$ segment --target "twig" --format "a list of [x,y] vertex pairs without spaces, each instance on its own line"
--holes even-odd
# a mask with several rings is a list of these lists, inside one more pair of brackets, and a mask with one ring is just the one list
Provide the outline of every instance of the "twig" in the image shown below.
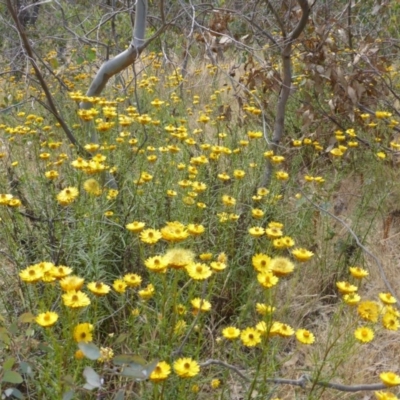
[[79,151],[85,153],[85,151],[80,145],[66,124],[64,120],[61,116],[54,102],[54,100],[46,83],[36,63],[32,49],[27,36],[25,32],[18,19],[18,17],[11,3],[11,0],[7,0],[7,7],[16,25],[16,28],[19,34],[29,60],[35,72],[36,77],[38,79],[47,99],[48,105],[57,121],[59,122],[66,135],[72,144],[73,144],[77,147]]
[[387,278],[381,263],[378,258],[365,247],[360,241],[358,237],[355,233],[343,220],[317,204],[310,199],[304,192],[300,186],[299,190],[307,201],[316,208],[324,213],[325,213],[334,219],[339,222],[345,227],[355,240],[357,245],[368,255],[373,259],[378,267],[380,275],[386,287],[394,298],[396,299],[397,303],[399,303],[399,298],[396,294],[389,282]]
[[241,372],[238,367],[232,365],[220,360],[213,359],[209,359],[204,362],[199,364],[201,368],[211,365],[220,365],[233,371],[241,377],[244,381],[249,382],[250,382],[250,379]]

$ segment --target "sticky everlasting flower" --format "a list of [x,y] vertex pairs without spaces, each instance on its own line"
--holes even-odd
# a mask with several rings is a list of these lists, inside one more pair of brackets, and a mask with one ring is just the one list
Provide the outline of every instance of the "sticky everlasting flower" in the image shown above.
[[239,337],[240,335],[240,331],[238,328],[231,326],[223,329],[222,334],[224,337],[225,338],[229,340],[233,340]]
[[398,400],[398,398],[395,394],[388,392],[381,391],[377,391],[373,393],[375,394],[377,400]]
[[32,283],[38,282],[43,276],[43,271],[38,268],[37,266],[33,265],[34,266],[30,266],[23,270],[19,273],[20,278],[25,282]]
[[369,275],[368,271],[359,267],[349,267],[349,270],[352,276],[357,279],[360,279]]
[[212,275],[212,271],[210,267],[208,265],[200,263],[192,263],[185,267],[188,274],[192,279],[197,280],[204,280],[208,278]]
[[163,239],[169,242],[174,242],[172,243],[180,242],[186,239],[189,235],[189,233],[185,226],[179,222],[169,222],[166,226],[161,229],[161,234]]
[[68,187],[64,189],[57,195],[57,200],[61,206],[66,206],[70,204],[78,197],[79,193],[78,189],[74,187]]
[[64,305],[68,307],[75,308],[80,308],[88,306],[90,304],[90,300],[88,296],[84,293],[80,291],[72,290],[73,291],[69,291],[62,295]]
[[211,310],[211,303],[204,299],[198,298],[194,298],[196,299],[191,300],[191,302],[193,309],[193,313],[196,314],[200,311],[205,312],[207,312]]
[[392,386],[396,386],[400,385],[400,376],[396,374],[393,372],[384,372],[379,375],[381,377],[380,378],[385,385],[390,387]]
[[264,272],[262,272],[257,275],[257,279],[260,284],[265,288],[270,288],[274,286],[278,283],[279,279],[279,278],[275,276],[272,272],[268,271]]
[[297,339],[297,340],[303,344],[310,344],[314,343],[315,339],[314,335],[309,331],[304,329],[298,329],[295,334]]
[[88,289],[97,296],[103,296],[109,293],[111,287],[101,282],[92,282],[87,285],[87,287]]
[[135,221],[126,225],[126,229],[127,229],[130,231],[135,233],[140,232],[144,229],[145,225],[145,223],[143,222]]
[[255,255],[252,258],[252,264],[255,270],[259,272],[265,272],[269,271],[269,266],[271,259],[270,257],[264,254],[260,253]]
[[373,322],[377,322],[380,310],[380,309],[377,303],[370,301],[364,301],[359,304],[359,305],[357,309],[358,314],[365,320]]
[[193,360],[190,358],[179,358],[179,359],[175,361],[173,367],[175,372],[179,377],[184,378],[190,378],[196,376],[200,371],[200,367],[197,362]]
[[157,230],[153,229],[145,229],[147,230],[143,230],[140,234],[140,237],[141,241],[147,244],[154,244],[158,242],[162,237],[161,232]]
[[70,275],[65,277],[60,280],[60,285],[62,290],[67,291],[77,290],[81,289],[84,283],[84,278],[79,277],[74,275]]
[[356,339],[364,343],[367,343],[373,340],[374,336],[374,334],[373,330],[367,327],[360,327],[355,330],[354,335]]
[[124,275],[123,279],[128,286],[131,287],[136,287],[140,285],[142,281],[142,279],[139,275],[132,273]]
[[126,282],[122,279],[118,279],[114,281],[113,286],[114,290],[120,294],[125,293],[127,286],[128,286]]
[[174,248],[167,251],[164,256],[164,259],[168,266],[175,269],[181,269],[192,263],[194,259],[195,254],[190,250],[179,248]]
[[260,343],[261,341],[261,334],[254,328],[249,327],[244,330],[241,333],[240,337],[243,344],[248,347],[253,347]]
[[343,294],[347,294],[356,292],[358,288],[356,288],[358,287],[349,283],[350,282],[340,281],[342,282],[337,282],[336,285],[339,291]]
[[53,325],[57,322],[58,318],[58,314],[54,312],[48,311],[47,312],[39,314],[35,319],[35,322],[41,326],[44,327],[49,327]]
[[385,304],[395,304],[397,301],[395,297],[389,293],[379,293],[379,297],[381,301]]
[[298,261],[301,262],[305,262],[312,258],[314,254],[314,253],[310,251],[303,248],[297,248],[299,249],[294,249],[292,252],[293,257]]
[[73,337],[76,342],[83,342],[87,343],[92,341],[93,339],[92,333],[94,328],[92,324],[88,323],[82,323],[75,326],[73,334]]
[[294,269],[294,264],[288,259],[284,257],[276,257],[271,260],[269,264],[269,268],[273,273],[274,275],[279,276],[284,276],[290,274]]
[[158,273],[164,273],[167,271],[168,263],[165,261],[163,256],[155,256],[149,258],[145,260],[144,264],[150,271]]
[[168,378],[171,372],[171,368],[169,364],[164,361],[160,361],[150,375],[150,380],[154,382],[159,382],[163,381]]

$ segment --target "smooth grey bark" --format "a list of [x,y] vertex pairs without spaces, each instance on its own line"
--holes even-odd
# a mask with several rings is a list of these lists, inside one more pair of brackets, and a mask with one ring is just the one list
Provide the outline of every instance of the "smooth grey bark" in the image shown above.
[[[281,48],[282,70],[282,78],[280,94],[278,100],[273,133],[270,148],[275,154],[278,149],[278,146],[283,136],[285,124],[285,119],[286,105],[290,95],[292,80],[292,62],[291,58],[292,54],[292,44],[300,35],[303,31],[307,23],[310,12],[310,7],[307,0],[297,0],[297,1],[302,11],[301,19],[291,33],[286,33],[284,24],[279,15],[268,0],[267,1],[267,5],[276,18],[284,39],[283,45]],[[272,174],[272,166],[268,159],[267,163],[262,181],[260,186],[267,186],[270,182]]]
[[[146,25],[146,21],[148,6],[147,0],[137,0],[133,37],[132,41],[127,49],[113,58],[105,62],[100,68],[92,82],[86,94],[89,97],[99,96],[110,78],[133,64],[138,57],[145,46],[145,40],[144,40]],[[90,102],[80,102],[80,108],[92,108],[92,103]]]

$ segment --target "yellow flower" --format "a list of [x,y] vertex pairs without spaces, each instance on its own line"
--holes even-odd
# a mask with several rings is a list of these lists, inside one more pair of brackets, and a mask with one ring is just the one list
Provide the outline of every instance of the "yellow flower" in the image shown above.
[[169,364],[164,361],[160,361],[152,372],[150,376],[150,380],[154,382],[161,382],[168,378],[171,372],[171,368]]
[[81,323],[74,327],[73,336],[74,340],[79,343],[79,342],[83,342],[87,343],[93,341],[93,338],[92,333],[94,328],[92,324],[88,323]]
[[259,272],[266,272],[270,270],[269,266],[271,261],[271,258],[264,254],[260,253],[255,255],[252,258],[252,264],[255,270]]
[[222,203],[226,206],[234,206],[236,204],[236,200],[232,197],[228,195],[223,195],[222,198]]
[[79,193],[78,189],[74,187],[68,187],[64,189],[57,195],[57,201],[58,201],[60,205],[66,206],[70,204],[78,197]]
[[275,227],[271,227],[269,226],[265,231],[266,234],[268,238],[273,239],[279,238],[284,235],[282,231],[281,228]]
[[80,349],[76,351],[74,355],[74,358],[77,360],[81,360],[85,358],[85,356],[82,350],[81,351]]
[[382,372],[379,376],[381,377],[380,378],[385,385],[390,387],[392,386],[396,386],[400,385],[400,376],[392,372]]
[[212,271],[210,267],[205,264],[199,263],[190,263],[190,264],[186,266],[186,270],[190,277],[195,280],[204,280],[208,278],[212,275]]
[[92,282],[87,285],[87,287],[88,289],[97,296],[103,296],[109,293],[111,287],[101,282]]
[[354,305],[360,302],[361,298],[357,293],[351,293],[343,295],[343,298],[346,304],[350,305]]
[[339,157],[343,156],[344,152],[338,148],[335,148],[330,151],[330,152],[333,156],[338,157]]
[[41,326],[44,327],[49,327],[55,324],[58,319],[58,314],[54,312],[48,311],[47,312],[39,314],[35,319],[35,322]]
[[138,292],[139,297],[144,300],[147,300],[153,297],[155,293],[155,289],[153,285],[151,284],[150,284],[145,288],[143,289]]
[[212,383],[210,384],[212,389],[216,389],[220,386],[221,382],[219,379],[214,379],[210,382]]
[[140,233],[140,237],[141,241],[147,244],[154,244],[158,242],[162,237],[162,235],[160,231],[159,230],[151,229],[146,229]]
[[163,239],[169,242],[174,242],[172,243],[180,242],[186,239],[189,235],[189,233],[183,224],[179,222],[175,221],[176,222],[168,222],[166,226],[161,229],[161,234]]
[[382,324],[384,327],[385,328],[389,330],[396,331],[399,329],[400,324],[398,319],[394,314],[390,312],[386,312],[383,317],[382,320]]
[[294,333],[294,331],[289,325],[285,324],[281,324],[279,328],[278,335],[284,337],[289,337],[293,335]]
[[257,275],[257,279],[260,284],[265,288],[270,288],[274,286],[278,283],[279,279],[279,278],[275,276],[272,272],[268,271],[264,272],[262,272]]
[[190,358],[179,358],[179,359],[175,361],[173,367],[175,372],[179,377],[184,378],[190,378],[196,376],[200,371],[200,367],[198,363]]
[[368,271],[359,267],[349,267],[350,272],[353,277],[357,279],[360,279],[369,275]]
[[83,278],[73,275],[69,276],[67,276],[61,279],[60,282],[61,289],[65,291],[80,290],[82,287],[84,283],[84,278]]
[[276,178],[279,180],[285,181],[289,179],[289,174],[287,172],[283,171],[277,171],[275,174]]
[[230,326],[223,329],[222,334],[224,337],[225,338],[229,340],[233,340],[239,337],[240,335],[240,331],[238,328],[231,326]]
[[196,314],[200,311],[205,312],[207,312],[211,310],[211,303],[204,299],[196,298],[192,300],[191,299],[191,303],[193,308],[193,313]]
[[119,293],[125,293],[127,286],[128,286],[126,282],[122,279],[118,279],[114,281],[113,286],[114,290]]
[[390,294],[392,293],[379,293],[379,297],[381,301],[385,304],[394,304],[398,301]]
[[72,268],[65,266],[55,266],[51,269],[51,273],[55,278],[60,279],[65,277],[71,274],[72,272]]
[[187,227],[188,232],[192,235],[194,236],[198,236],[204,233],[205,229],[203,225],[199,224],[189,224]]
[[32,265],[19,272],[19,275],[22,281],[30,283],[34,283],[39,281],[43,276],[43,271],[38,268],[37,265]]
[[88,296],[84,293],[80,291],[72,290],[71,290],[62,295],[64,305],[68,307],[75,308],[81,308],[90,305],[90,300]]
[[290,274],[294,269],[294,264],[288,259],[284,257],[276,257],[271,260],[269,264],[269,268],[272,272],[275,275],[279,277],[280,276],[284,276]]
[[377,152],[376,155],[379,159],[385,159],[387,157],[385,153],[381,151],[379,152]]
[[223,271],[227,266],[226,264],[218,261],[215,261],[210,263],[210,266],[213,271],[218,272]]
[[260,227],[256,226],[258,227],[253,227],[248,230],[249,234],[254,237],[259,237],[263,236],[265,232],[264,228]]
[[165,261],[163,256],[153,256],[155,257],[148,258],[144,263],[145,265],[150,271],[158,273],[164,273],[167,271],[168,263]]
[[265,304],[261,303],[257,303],[256,306],[256,310],[258,314],[263,315],[272,314],[275,310],[276,308],[272,306]]
[[297,248],[299,249],[295,249],[291,252],[295,259],[300,262],[304,262],[308,261],[312,256],[313,258],[314,253],[310,251],[303,248]]
[[358,290],[357,286],[353,285],[348,282],[344,281],[340,281],[342,282],[337,282],[336,285],[339,291],[343,294],[347,294],[356,292]]
[[99,196],[102,194],[102,190],[100,184],[94,179],[88,179],[83,183],[83,187],[86,192],[95,196]]
[[304,329],[298,329],[296,332],[296,337],[298,341],[304,344],[310,344],[314,343],[315,339],[314,335],[309,331]]
[[128,230],[135,233],[140,232],[144,229],[145,225],[145,223],[143,222],[135,221],[131,223],[130,223],[125,226],[127,230]]
[[124,275],[123,279],[128,286],[131,287],[136,287],[141,285],[142,279],[139,275],[132,273]]
[[377,400],[398,400],[398,397],[392,393],[389,392],[377,391],[375,393],[374,391]]
[[254,328],[250,327],[247,328],[241,332],[240,338],[243,344],[244,345],[248,347],[253,347],[260,343],[261,341],[261,335],[259,331]]
[[169,267],[176,269],[182,269],[193,262],[195,254],[190,250],[179,248],[174,248],[167,251],[164,256],[164,260]]
[[360,327],[355,330],[354,335],[356,339],[364,343],[367,343],[373,340],[374,336],[374,334],[373,330],[367,327]]
[[46,171],[45,173],[45,177],[52,180],[58,178],[59,174],[56,170],[49,170],[51,171]]
[[359,304],[359,305],[357,310],[359,315],[365,320],[373,322],[377,322],[379,314],[380,309],[377,303],[376,303],[372,301],[364,301]]

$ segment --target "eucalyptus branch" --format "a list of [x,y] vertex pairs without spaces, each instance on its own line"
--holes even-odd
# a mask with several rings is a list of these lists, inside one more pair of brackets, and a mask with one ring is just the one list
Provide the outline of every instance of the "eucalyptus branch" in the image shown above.
[[11,0],[7,0],[6,3],[11,16],[15,23],[16,28],[20,36],[23,45],[26,52],[28,56],[29,61],[33,68],[36,76],[39,81],[42,88],[45,94],[48,104],[49,108],[56,119],[64,131],[69,140],[73,144],[77,147],[78,151],[84,152],[84,149],[80,145],[76,139],[60,114],[55,104],[54,100],[46,83],[39,69],[35,60],[33,51],[29,42],[29,40],[23,28],[20,23],[17,15],[11,3]]

